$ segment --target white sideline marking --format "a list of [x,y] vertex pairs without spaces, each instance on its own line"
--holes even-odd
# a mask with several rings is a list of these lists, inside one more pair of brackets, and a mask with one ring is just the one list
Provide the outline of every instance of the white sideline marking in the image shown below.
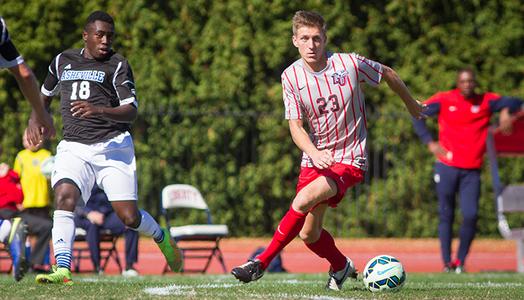
[[201,284],[192,286],[184,285],[177,285],[173,284],[173,285],[162,287],[145,288],[144,291],[145,293],[153,295],[191,295],[196,296],[195,288],[202,289],[230,288],[231,287],[240,285],[238,284]]
[[187,286],[178,286],[174,284],[166,287],[160,287],[146,288],[144,289],[145,293],[152,295],[180,295],[178,296],[185,295],[191,295],[196,296],[196,293],[191,287],[188,291]]
[[297,284],[304,285],[308,285],[316,283],[318,283],[318,281],[310,280],[289,279],[288,279],[283,279],[285,280],[276,280],[275,282],[284,284],[288,284],[297,285]]
[[524,284],[520,283],[501,283],[491,282],[487,281],[489,282],[473,282],[459,283],[437,284],[432,284],[432,286],[439,286],[453,288],[467,287],[478,288],[497,288],[518,287],[523,287],[524,285]]

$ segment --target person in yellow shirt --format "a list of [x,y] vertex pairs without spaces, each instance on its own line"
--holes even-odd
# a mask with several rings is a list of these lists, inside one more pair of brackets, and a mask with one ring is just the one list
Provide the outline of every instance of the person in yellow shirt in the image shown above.
[[49,241],[51,237],[52,221],[50,217],[50,196],[48,179],[44,175],[41,170],[42,162],[51,157],[51,153],[47,150],[29,143],[27,131],[23,134],[23,144],[25,149],[19,152],[15,158],[14,169],[19,175],[24,195],[24,199],[22,204],[23,209],[19,214],[27,224],[28,234],[36,237],[36,241],[34,246],[31,251],[30,262],[34,271],[46,271],[46,253],[48,258]]
[[23,145],[25,149],[20,151],[16,156],[13,169],[20,175],[22,187],[24,194],[23,206],[24,210],[31,211],[32,214],[38,215],[46,218],[50,218],[49,214],[50,206],[50,196],[48,178],[42,173],[41,168],[42,163],[47,159],[51,157],[51,152],[40,145],[37,146],[29,144],[26,130],[23,137]]

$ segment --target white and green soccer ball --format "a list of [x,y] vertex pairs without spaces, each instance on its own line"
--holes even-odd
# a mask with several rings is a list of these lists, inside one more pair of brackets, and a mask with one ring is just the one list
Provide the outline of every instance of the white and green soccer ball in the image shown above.
[[406,274],[400,261],[394,257],[389,255],[380,255],[371,259],[366,265],[363,272],[363,279],[366,289],[372,292],[387,291],[397,291],[402,287],[406,280]]

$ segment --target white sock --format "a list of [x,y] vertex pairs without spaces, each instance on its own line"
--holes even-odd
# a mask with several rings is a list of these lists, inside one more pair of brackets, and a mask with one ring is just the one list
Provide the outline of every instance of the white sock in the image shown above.
[[53,220],[52,237],[54,253],[58,268],[59,267],[70,269],[71,265],[72,255],[72,245],[74,240],[75,230],[74,217],[74,213],[69,211],[61,210],[54,210]]
[[0,219],[0,242],[5,243],[7,243],[11,229],[11,222],[8,220],[4,220]]
[[149,213],[143,210],[140,210],[141,217],[141,221],[138,227],[139,228],[133,229],[148,236],[151,236],[157,243],[162,241],[163,239],[164,234],[159,225]]

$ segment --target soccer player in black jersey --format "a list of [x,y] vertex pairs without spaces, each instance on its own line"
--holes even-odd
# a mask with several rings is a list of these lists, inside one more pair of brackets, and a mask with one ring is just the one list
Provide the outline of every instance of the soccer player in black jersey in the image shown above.
[[182,256],[167,229],[161,229],[156,221],[146,212],[137,208],[137,189],[136,168],[133,142],[129,130],[130,125],[137,115],[137,102],[132,71],[126,59],[111,49],[115,33],[113,18],[105,12],[95,11],[88,18],[83,31],[84,48],[67,50],[57,55],[50,65],[48,74],[41,89],[46,105],[49,106],[52,96],[60,92],[60,107],[63,124],[63,139],[57,147],[55,169],[52,174],[51,182],[55,192],[56,208],[53,218],[54,224],[52,234],[54,253],[57,264],[50,274],[41,274],[36,277],[37,283],[61,283],[72,284],[70,269],[75,228],[73,211],[80,197],[86,202],[89,198],[92,188],[96,184],[106,193],[116,213],[125,225],[153,238],[158,244],[172,271],[179,271],[182,266]]
[[[4,19],[0,16],[0,68],[7,68],[14,76],[23,94],[33,107],[33,111],[34,117],[31,119],[40,123],[42,127],[33,126],[28,132],[28,139],[33,144],[37,144],[41,143],[42,133],[46,136],[53,136],[55,132],[52,119],[49,113],[45,110],[40,97],[37,79],[28,65],[24,61],[23,57],[20,55],[11,39]],[[43,132],[39,132],[41,128],[45,129]]]

